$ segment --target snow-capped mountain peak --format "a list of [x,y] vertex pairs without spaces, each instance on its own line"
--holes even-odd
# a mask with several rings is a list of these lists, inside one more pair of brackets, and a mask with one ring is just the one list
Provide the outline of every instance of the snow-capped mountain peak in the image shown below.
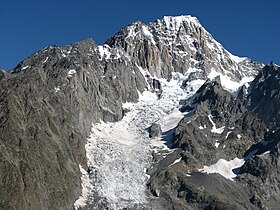
[[176,31],[180,30],[180,26],[181,28],[183,24],[186,24],[196,26],[201,26],[197,18],[190,15],[183,15],[179,16],[165,16],[161,19],[158,19],[156,22],[160,24],[164,24],[164,26],[165,26],[170,30]]
[[234,55],[229,52],[217,41],[211,35],[200,23],[198,19],[189,15],[183,16],[166,16],[153,22],[146,24],[137,21],[124,28],[106,42],[111,47],[121,49],[125,55],[131,59],[135,63],[143,68],[148,70],[153,76],[160,78],[170,78],[171,72],[176,71],[184,74],[190,69],[197,69],[202,71],[205,78],[213,69],[220,74],[230,77],[234,81],[239,81],[246,76],[252,76],[256,74],[256,70],[260,68],[262,64],[254,62],[247,58],[242,58]]

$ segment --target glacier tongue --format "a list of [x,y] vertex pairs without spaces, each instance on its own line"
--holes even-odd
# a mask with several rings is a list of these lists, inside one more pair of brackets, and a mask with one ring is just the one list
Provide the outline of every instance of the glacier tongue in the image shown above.
[[[75,204],[76,209],[86,205],[94,209],[99,209],[101,205],[105,205],[112,209],[116,209],[145,207],[148,203],[146,191],[146,182],[148,178],[145,170],[152,165],[152,152],[167,149],[165,142],[160,138],[151,140],[146,130],[153,122],[157,121],[161,123],[163,132],[174,128],[184,115],[178,111],[180,99],[185,99],[192,94],[203,84],[204,80],[192,81],[193,88],[191,93],[187,93],[187,91],[181,88],[183,78],[182,74],[174,73],[173,78],[169,82],[164,79],[160,80],[163,92],[160,98],[154,93],[147,91],[140,95],[138,103],[126,103],[123,107],[131,110],[126,114],[120,122],[110,123],[101,122],[93,125],[91,134],[86,143],[86,151],[90,170],[89,175],[90,181],[85,177],[81,180],[87,180],[83,185],[84,191],[85,189],[89,192],[83,194]],[[88,176],[84,173],[83,176]]]

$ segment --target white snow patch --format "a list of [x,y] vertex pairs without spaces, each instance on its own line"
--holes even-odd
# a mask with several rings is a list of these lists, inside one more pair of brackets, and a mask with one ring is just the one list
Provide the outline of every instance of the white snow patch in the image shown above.
[[111,49],[109,45],[102,45],[98,46],[99,56],[100,54],[100,60],[105,59],[110,59],[111,55],[110,49],[111,51]]
[[216,140],[215,145],[216,148],[218,148],[220,144],[218,141],[219,140]]
[[233,171],[233,169],[236,169],[241,167],[245,162],[243,159],[235,158],[234,159],[229,161],[222,159],[218,160],[214,165],[208,166],[204,166],[203,169],[199,169],[200,172],[211,174],[213,173],[217,173],[228,179],[233,180],[236,176],[236,175]]
[[72,69],[68,71],[68,76],[71,76],[76,73],[76,70]]
[[206,129],[207,127],[205,124],[203,127],[200,125],[200,130],[201,128],[202,127],[202,129]]
[[56,93],[60,91],[60,89],[61,91],[60,86],[56,87],[54,89]]
[[218,76],[220,76],[221,84],[224,89],[229,91],[230,92],[235,92],[243,85],[245,85],[250,82],[254,80],[254,77],[243,77],[241,81],[237,82],[238,81],[233,81],[229,76],[223,75],[220,73],[219,73],[213,69],[212,69],[208,76],[208,78],[212,80],[213,79]]
[[172,166],[180,162],[182,158],[180,157],[181,158],[177,159],[171,164],[168,166]]
[[50,57],[46,57],[46,59],[42,62],[45,63],[46,63],[49,58]]
[[225,139],[227,139],[230,133],[232,133],[232,131],[228,131],[230,132],[227,132]]
[[211,123],[213,127],[212,126],[211,132],[214,133],[222,134],[224,130],[225,126],[220,127],[222,128],[217,128],[215,123],[214,122],[212,118],[214,117],[212,115],[208,115],[209,120]]
[[152,44],[156,45],[156,41],[155,43],[152,33],[149,31],[147,26],[143,26],[142,29],[143,33],[148,37],[149,37],[150,41],[151,39]]
[[263,153],[258,156],[263,156],[269,154],[270,154],[271,151],[267,151]]
[[28,68],[30,68],[30,66],[25,66],[21,68],[23,69],[21,70],[24,70]]
[[189,15],[184,15],[180,16],[164,16],[164,18],[163,19],[167,27],[172,30],[178,31],[182,25],[183,22],[192,23],[196,25],[199,24],[199,23],[196,17],[193,17]]
[[246,57],[239,57],[235,55],[234,55],[227,51],[229,55],[229,56],[233,61],[237,63],[237,64],[242,62],[248,58]]

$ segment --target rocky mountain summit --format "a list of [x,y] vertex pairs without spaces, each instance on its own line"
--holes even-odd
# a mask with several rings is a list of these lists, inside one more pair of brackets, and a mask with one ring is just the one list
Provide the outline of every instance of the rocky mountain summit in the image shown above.
[[113,48],[121,48],[136,64],[144,69],[148,69],[151,74],[159,78],[170,78],[171,72],[175,71],[183,74],[192,69],[198,69],[203,70],[198,74],[199,78],[205,77],[206,78],[208,74],[217,72],[230,77],[235,80],[240,80],[242,76],[253,76],[262,64],[254,62],[248,58],[240,58],[231,54],[226,50],[202,27],[197,18],[189,16],[180,16],[176,17],[166,16],[162,19],[160,19],[146,25],[138,21],[128,26],[106,41],[106,44]]
[[20,63],[11,71],[0,70],[0,209],[182,209],[277,209],[280,203],[279,196],[279,99],[279,67],[272,63],[268,65],[232,55],[206,31],[195,17],[187,16],[170,17],[170,15],[149,24],[135,22],[122,29],[100,46],[90,39],[62,47],[50,46],[35,53]]

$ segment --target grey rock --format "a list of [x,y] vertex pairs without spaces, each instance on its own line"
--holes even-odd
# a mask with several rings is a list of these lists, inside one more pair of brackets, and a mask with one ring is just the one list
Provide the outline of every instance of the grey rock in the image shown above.
[[280,183],[279,177],[280,173],[279,166],[280,143],[279,138],[280,132],[278,129],[277,131],[269,133],[266,135],[265,139],[249,148],[245,154],[246,158],[247,156],[245,164],[241,167],[240,172],[238,176],[238,181],[248,186],[254,195],[253,200],[254,204],[263,210],[266,205],[267,209],[277,209],[280,201],[278,196],[280,191],[279,183]]
[[249,193],[241,184],[237,184],[224,178],[217,174],[204,174],[196,172],[186,175],[185,165],[181,165],[180,167],[170,167],[161,171],[151,178],[150,182],[148,185],[152,192],[157,192],[154,196],[159,196],[163,201],[160,203],[171,203],[174,209],[257,209],[251,203]]
[[162,86],[159,80],[158,80],[154,78],[148,78],[148,79],[147,81],[150,87],[152,92],[156,92],[159,98],[160,98],[160,97],[162,93]]
[[271,129],[276,128],[280,126],[280,109],[279,111],[280,104],[279,100],[280,94],[280,68],[272,63],[265,66],[256,77],[252,83],[248,99],[249,103],[248,105],[250,109],[254,112],[269,125]]
[[160,124],[156,123],[153,123],[149,128],[149,137],[152,138],[158,137],[161,136],[162,132]]

